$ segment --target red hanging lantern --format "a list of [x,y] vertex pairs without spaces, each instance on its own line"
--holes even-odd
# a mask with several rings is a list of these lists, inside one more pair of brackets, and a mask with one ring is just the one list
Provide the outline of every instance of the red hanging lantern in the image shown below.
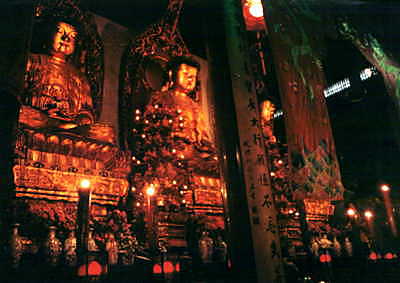
[[392,260],[394,257],[392,253],[390,252],[389,252],[385,254],[384,257],[384,258],[388,260]]
[[331,258],[332,259],[330,255],[328,254],[324,254],[320,255],[320,259],[319,257],[321,263],[327,263],[331,262]]
[[371,252],[369,256],[369,259],[375,261],[378,259],[378,255],[374,252]]
[[165,261],[163,266],[165,274],[166,273],[173,273],[174,271],[174,266],[172,262],[170,261]]
[[246,27],[247,30],[252,31],[256,31],[265,30],[266,28],[264,20],[263,8],[261,0],[242,0],[242,11]]
[[176,263],[175,267],[175,271],[178,272],[180,272],[180,263]]
[[85,264],[80,266],[78,269],[78,276],[82,277],[87,276],[98,276],[102,275],[103,271],[103,268],[101,264],[96,261],[90,261],[87,267]]
[[153,274],[161,274],[162,272],[162,268],[160,264],[154,264],[153,269]]

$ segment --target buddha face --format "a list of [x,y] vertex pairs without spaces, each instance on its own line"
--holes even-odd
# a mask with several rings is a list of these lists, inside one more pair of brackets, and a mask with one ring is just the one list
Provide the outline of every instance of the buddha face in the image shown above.
[[72,26],[64,22],[60,22],[57,24],[57,28],[53,38],[53,43],[52,48],[54,52],[67,56],[73,53],[75,49],[75,42],[77,34],[77,33],[76,29]]
[[179,67],[177,74],[177,86],[182,89],[189,92],[195,89],[197,78],[197,73],[198,71],[196,67],[185,64],[181,64]]

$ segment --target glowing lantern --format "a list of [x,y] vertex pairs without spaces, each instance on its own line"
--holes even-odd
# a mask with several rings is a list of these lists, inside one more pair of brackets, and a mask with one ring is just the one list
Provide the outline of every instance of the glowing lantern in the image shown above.
[[175,268],[176,272],[180,272],[180,263],[176,263]]
[[320,262],[323,263],[327,263],[331,262],[331,256],[328,254],[322,254],[320,257]]
[[100,276],[103,272],[103,267],[96,261],[92,261],[87,265],[89,266],[84,265],[81,265],[78,269],[78,276],[82,277],[85,276]]
[[264,16],[263,11],[263,7],[261,1],[260,2],[256,1],[253,1],[253,2],[249,8],[249,12],[253,17],[258,18],[262,17]]
[[369,259],[375,261],[378,259],[378,255],[374,252],[371,252],[369,256]]
[[263,8],[261,0],[242,0],[242,8],[243,16],[245,21],[246,29],[249,30],[253,31],[264,30],[266,29],[264,19],[264,15]]
[[390,252],[389,252],[385,254],[384,257],[384,258],[388,260],[392,260],[394,257],[392,253]]
[[165,261],[163,265],[164,273],[170,273],[174,272],[174,266],[172,262],[170,261]]
[[161,274],[162,272],[162,268],[160,264],[155,264],[153,267],[153,274]]

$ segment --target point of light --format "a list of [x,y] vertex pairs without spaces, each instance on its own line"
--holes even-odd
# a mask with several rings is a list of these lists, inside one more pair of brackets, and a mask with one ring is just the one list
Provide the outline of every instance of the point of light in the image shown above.
[[366,68],[360,72],[360,77],[361,81],[367,80],[368,79],[377,74],[377,72],[375,68],[373,67],[368,67],[370,68]]
[[155,188],[154,184],[150,184],[146,191],[146,194],[149,196],[153,196],[155,193]]
[[381,185],[380,189],[382,190],[380,191],[386,192],[390,191],[390,186],[385,184],[383,185]]
[[86,189],[90,188],[91,182],[90,184],[90,180],[86,179],[82,179],[80,182],[80,188],[85,189]]
[[355,209],[351,208],[348,208],[346,212],[348,216],[353,217],[351,216],[355,216],[356,212]]
[[367,210],[364,212],[364,216],[368,219],[372,218],[373,217],[373,213],[369,210]]
[[255,1],[250,4],[249,12],[252,16],[256,18],[260,18],[263,17],[263,7],[261,3],[262,2]]

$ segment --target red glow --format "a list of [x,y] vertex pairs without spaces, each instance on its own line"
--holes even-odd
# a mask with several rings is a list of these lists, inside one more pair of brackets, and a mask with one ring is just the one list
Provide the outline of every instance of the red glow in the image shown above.
[[320,262],[323,263],[327,263],[331,262],[331,256],[328,254],[322,254],[320,257]]
[[[81,265],[78,269],[78,276],[98,276],[102,274],[102,266],[96,261],[91,261],[86,269],[86,265]],[[86,272],[87,270],[87,274]]]
[[384,257],[384,258],[388,260],[392,260],[394,257],[392,253],[389,252],[385,254]]
[[176,272],[180,272],[180,263],[176,263],[175,268]]
[[243,3],[242,9],[245,22],[247,31],[248,30],[265,30],[264,16],[263,11],[263,7],[261,1],[262,0],[242,0],[242,5]]
[[173,263],[169,261],[165,261],[163,266],[164,268],[164,272],[166,273],[170,273],[174,272],[174,267]]
[[369,256],[369,259],[374,261],[378,259],[378,255],[374,252],[371,252]]
[[162,272],[162,268],[160,264],[155,264],[153,267],[153,274],[161,274]]

